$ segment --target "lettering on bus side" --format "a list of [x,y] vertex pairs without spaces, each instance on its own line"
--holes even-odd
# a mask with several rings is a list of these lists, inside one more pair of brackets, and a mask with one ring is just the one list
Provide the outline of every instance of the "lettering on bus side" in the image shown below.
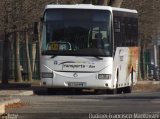
[[63,67],[66,68],[74,68],[72,69],[77,68],[85,68],[85,65],[72,65],[64,64]]
[[120,61],[123,61],[124,57],[125,56],[120,56]]
[[89,65],[89,68],[95,68],[95,66],[93,65]]
[[91,68],[95,68],[95,66],[93,65],[73,65],[65,64],[64,63],[63,68],[74,68],[72,69],[79,68],[88,68],[86,67]]

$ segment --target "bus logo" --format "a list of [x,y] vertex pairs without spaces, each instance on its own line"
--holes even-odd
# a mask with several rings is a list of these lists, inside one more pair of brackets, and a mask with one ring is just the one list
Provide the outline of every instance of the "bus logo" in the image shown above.
[[79,74],[75,73],[73,75],[74,78],[78,77],[78,75]]
[[54,65],[57,65],[58,63],[58,61],[54,61]]

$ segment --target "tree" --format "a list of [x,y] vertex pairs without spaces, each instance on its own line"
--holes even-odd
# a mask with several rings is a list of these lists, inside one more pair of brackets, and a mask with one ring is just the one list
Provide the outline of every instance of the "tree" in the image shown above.
[[116,7],[120,7],[122,4],[123,0],[83,0],[83,3],[86,4],[90,4],[103,5],[107,5],[105,6],[109,5],[108,6]]
[[25,42],[26,46],[26,51],[27,61],[28,75],[28,79],[31,83],[32,79],[32,71],[30,58],[29,54],[29,50],[28,45],[29,45],[28,40],[29,42],[28,32],[26,30],[25,34],[25,38],[26,44]]
[[[108,4],[113,7],[121,7],[123,0],[110,0]],[[105,1],[105,0],[104,0]],[[104,3],[105,3],[105,2]]]
[[22,77],[21,72],[20,68],[21,69],[20,61],[19,52],[19,45],[20,37],[19,32],[16,32],[16,36],[15,45],[15,81],[18,82],[22,82]]
[[3,66],[2,75],[2,84],[8,84],[9,74],[8,75],[9,69],[8,71],[9,67],[9,42],[7,33],[5,31],[5,38],[3,46],[3,51],[5,51],[5,53],[3,53],[3,64],[2,68]]
[[2,2],[1,0],[0,8],[1,12],[0,27],[0,31],[4,32],[5,36],[4,34],[5,37],[3,47],[3,52],[6,52],[4,53],[3,54],[3,64],[2,79],[2,83],[4,84],[8,84],[9,74],[8,75],[9,71],[9,43],[8,34],[10,29],[9,26],[10,28],[9,20],[9,16],[10,12],[11,12],[9,8],[10,8],[10,4],[8,4],[12,1],[8,0],[3,0]]

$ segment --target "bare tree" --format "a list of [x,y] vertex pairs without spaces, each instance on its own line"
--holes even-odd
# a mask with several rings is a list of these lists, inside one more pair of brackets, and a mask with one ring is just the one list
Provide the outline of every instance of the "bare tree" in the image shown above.
[[[113,7],[121,7],[123,0],[111,0],[109,1],[109,5]],[[104,0],[105,1],[105,0]],[[105,3],[105,2],[104,2]]]
[[5,39],[3,45],[3,51],[5,51],[5,53],[3,53],[3,65],[2,68],[3,66],[2,75],[2,84],[8,84],[9,74],[8,75],[9,71],[9,42],[7,33],[5,31]]
[[16,32],[16,36],[15,45],[15,81],[18,82],[22,82],[21,69],[20,71],[21,67],[20,63],[19,50],[19,45],[20,37],[19,32]]
[[121,7],[123,0],[83,0],[83,3],[86,4],[92,4],[103,5],[115,7]]
[[19,30],[20,32],[22,28],[21,29],[22,25],[22,21],[21,18],[22,20],[21,14],[23,6],[22,5],[22,0],[14,0],[11,2],[15,2],[17,3],[12,3],[11,8],[10,8],[12,11],[10,15],[10,22],[11,26],[15,27],[12,29],[13,28],[9,28],[11,29],[16,33],[15,46],[15,81],[18,82],[22,82],[22,75],[21,71],[22,67],[20,63],[20,34]]
[[32,79],[32,71],[30,59],[29,52],[28,44],[29,46],[28,40],[29,42],[28,32],[26,30],[25,34],[25,38],[26,44],[25,42],[26,46],[26,51],[27,61],[28,75],[28,79],[31,83]]
[[4,53],[3,54],[3,65],[2,78],[2,82],[3,84],[7,84],[8,83],[9,75],[9,42],[8,35],[10,27],[9,20],[10,8],[9,10],[10,4],[9,5],[10,1],[8,0],[4,1],[6,0],[2,0],[0,6],[1,13],[0,26],[0,31],[3,31],[5,35],[4,35],[5,37],[3,47],[3,52],[6,52]]

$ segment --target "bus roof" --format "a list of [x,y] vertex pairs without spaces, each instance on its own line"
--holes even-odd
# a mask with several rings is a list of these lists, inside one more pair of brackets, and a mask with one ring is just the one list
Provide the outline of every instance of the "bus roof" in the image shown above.
[[112,10],[115,11],[130,12],[131,13],[137,13],[137,10],[128,9],[122,8],[120,8],[112,7]]
[[50,5],[46,5],[45,10],[48,9],[90,9],[103,10],[116,11],[129,12],[133,13],[137,13],[137,11],[135,10],[127,9],[123,8],[119,8],[107,6],[94,5],[90,4],[79,4],[67,5],[53,4],[48,4]]

